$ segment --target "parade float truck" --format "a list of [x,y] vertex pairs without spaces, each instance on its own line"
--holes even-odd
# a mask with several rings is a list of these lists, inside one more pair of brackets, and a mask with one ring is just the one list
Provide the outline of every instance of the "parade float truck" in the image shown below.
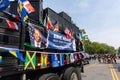
[[[75,36],[75,34],[70,33],[69,28],[66,27],[65,33],[63,33],[62,28],[60,31],[60,26],[57,22],[53,26],[53,22],[49,19],[52,19],[52,17],[49,18],[47,13],[47,18],[45,13],[42,14],[42,20],[44,24],[43,23],[30,18],[24,20],[22,19],[26,19],[22,17],[23,15],[20,16],[20,19],[15,17],[10,14],[8,14],[9,10],[7,11],[2,11],[0,15],[1,15],[0,20],[0,80],[81,80],[81,72],[83,72],[82,58],[85,57],[80,53],[84,53],[82,49],[79,49],[84,46],[82,45],[81,47],[82,41],[79,39],[80,35]],[[75,33],[78,33],[73,30]],[[38,16],[35,17],[38,18]],[[71,25],[73,24],[72,22]]]

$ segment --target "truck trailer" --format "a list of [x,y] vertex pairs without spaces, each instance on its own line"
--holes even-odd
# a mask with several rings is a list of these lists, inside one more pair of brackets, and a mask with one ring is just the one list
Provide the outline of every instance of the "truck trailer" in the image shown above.
[[[42,4],[43,1],[35,0],[30,0],[30,1],[29,5],[30,4],[35,8],[35,12],[28,14],[27,12],[27,18],[25,21],[25,15],[23,19],[22,15],[23,16],[22,12],[21,15],[16,11],[18,6],[18,1],[22,1],[23,1],[23,3],[21,2],[24,6],[24,1],[29,1],[27,0],[20,0],[16,1],[16,0],[15,1],[11,1],[10,7],[4,10],[0,11],[0,80],[82,80],[81,76],[81,72],[84,72],[83,66],[82,62],[84,57],[82,54],[84,53],[84,46],[83,41],[78,37],[81,37],[79,29],[71,20],[71,17],[67,16],[67,14],[63,12],[58,14],[56,12],[49,8],[48,8],[44,10],[43,11]],[[14,15],[18,17],[17,18],[12,15],[12,14],[16,14]]]

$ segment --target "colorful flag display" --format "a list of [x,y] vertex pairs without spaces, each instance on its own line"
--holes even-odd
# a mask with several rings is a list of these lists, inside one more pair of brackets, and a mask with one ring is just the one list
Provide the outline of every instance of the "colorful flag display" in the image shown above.
[[13,22],[9,20],[6,20],[7,23],[11,29],[15,29],[18,30],[18,26],[17,23]]
[[58,67],[59,65],[58,54],[51,54],[52,60],[52,67]]
[[0,56],[0,64],[2,61],[2,56]]
[[58,21],[55,21],[54,25],[53,23],[54,29],[53,31],[55,32],[59,31]]
[[10,55],[11,54],[22,61],[25,62],[24,58],[23,57],[22,53],[17,50],[9,50]]
[[[82,53],[82,55],[85,55],[83,52],[68,53],[58,53],[60,54],[56,53],[43,52],[39,52],[38,50],[37,54],[35,50],[34,52],[32,51],[27,52],[29,51],[21,51],[24,53],[22,53],[18,50],[17,49],[13,49],[5,48],[5,50],[17,58],[21,60],[24,64],[24,70],[31,69],[37,69],[35,68],[39,69],[38,68],[42,69],[47,68],[54,67],[65,66],[63,65],[74,63],[74,61],[77,61],[81,59],[81,54]],[[0,56],[0,64],[2,61],[2,56]],[[22,54],[27,54],[23,56]],[[25,59],[23,58],[25,57]]]
[[28,18],[28,14],[29,14],[35,11],[35,10],[32,6],[28,0],[18,0],[18,6],[17,10],[21,18],[23,25],[24,23]]
[[23,5],[23,6],[26,10],[28,14],[34,12],[35,12],[35,10],[28,0],[24,0]]
[[66,38],[71,38],[71,33],[69,29],[67,28],[65,28],[64,33],[66,34]]
[[74,54],[70,54],[70,63],[73,63],[75,61]]
[[65,63],[68,64],[70,63],[70,54],[65,54]]
[[10,13],[10,12],[3,11],[1,12],[5,14],[3,15],[6,15],[9,20],[17,22],[15,21],[21,21],[20,16]]
[[82,36],[83,35],[79,33],[77,37],[79,40],[83,40]]
[[19,15],[20,15],[23,25],[24,23],[28,18],[28,14],[26,10],[23,6],[23,1],[22,0],[18,0],[18,6],[17,10]]
[[47,30],[51,29],[53,26],[51,21],[48,15],[47,18]]
[[6,7],[7,9],[10,4],[10,0],[0,0],[0,11],[2,11],[6,9]]
[[40,53],[40,67],[41,69],[49,67],[47,66],[48,64],[48,54],[46,53]]
[[31,63],[32,68],[35,69],[36,67],[36,53],[35,51],[31,57],[30,54],[27,50],[26,52],[25,62],[24,66],[25,64],[24,70],[26,70],[30,64]]
[[78,54],[76,53],[75,52],[74,57],[74,58],[76,62],[79,58],[78,59]]
[[65,55],[61,53],[59,54],[60,66],[61,66],[65,65],[64,56]]

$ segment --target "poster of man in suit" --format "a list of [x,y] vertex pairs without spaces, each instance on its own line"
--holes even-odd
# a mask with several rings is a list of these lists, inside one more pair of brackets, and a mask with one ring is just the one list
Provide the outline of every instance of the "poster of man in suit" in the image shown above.
[[[35,25],[30,23],[29,26],[29,31],[30,41],[31,45],[37,48],[42,48],[46,47],[46,39],[42,31],[43,31],[42,27]],[[44,32],[45,32],[45,31],[44,30]]]

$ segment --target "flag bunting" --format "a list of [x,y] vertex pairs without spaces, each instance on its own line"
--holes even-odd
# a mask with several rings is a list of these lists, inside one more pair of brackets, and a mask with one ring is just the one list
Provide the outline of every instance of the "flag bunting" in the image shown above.
[[18,30],[18,26],[17,23],[13,22],[9,20],[6,20],[7,23],[11,29],[15,29]]
[[48,54],[46,53],[40,53],[40,67],[41,69],[46,68],[47,68],[49,63],[48,60]]
[[24,71],[25,70],[26,70],[30,64],[31,63],[33,69],[37,68],[36,67],[36,53],[35,51],[31,57],[30,54],[27,50],[26,52],[25,63]]
[[58,21],[55,21],[54,25],[53,23],[54,29],[53,31],[55,32],[59,31]]
[[9,50],[10,55],[11,54],[22,61],[25,62],[24,58],[22,54],[22,53],[17,50]]

